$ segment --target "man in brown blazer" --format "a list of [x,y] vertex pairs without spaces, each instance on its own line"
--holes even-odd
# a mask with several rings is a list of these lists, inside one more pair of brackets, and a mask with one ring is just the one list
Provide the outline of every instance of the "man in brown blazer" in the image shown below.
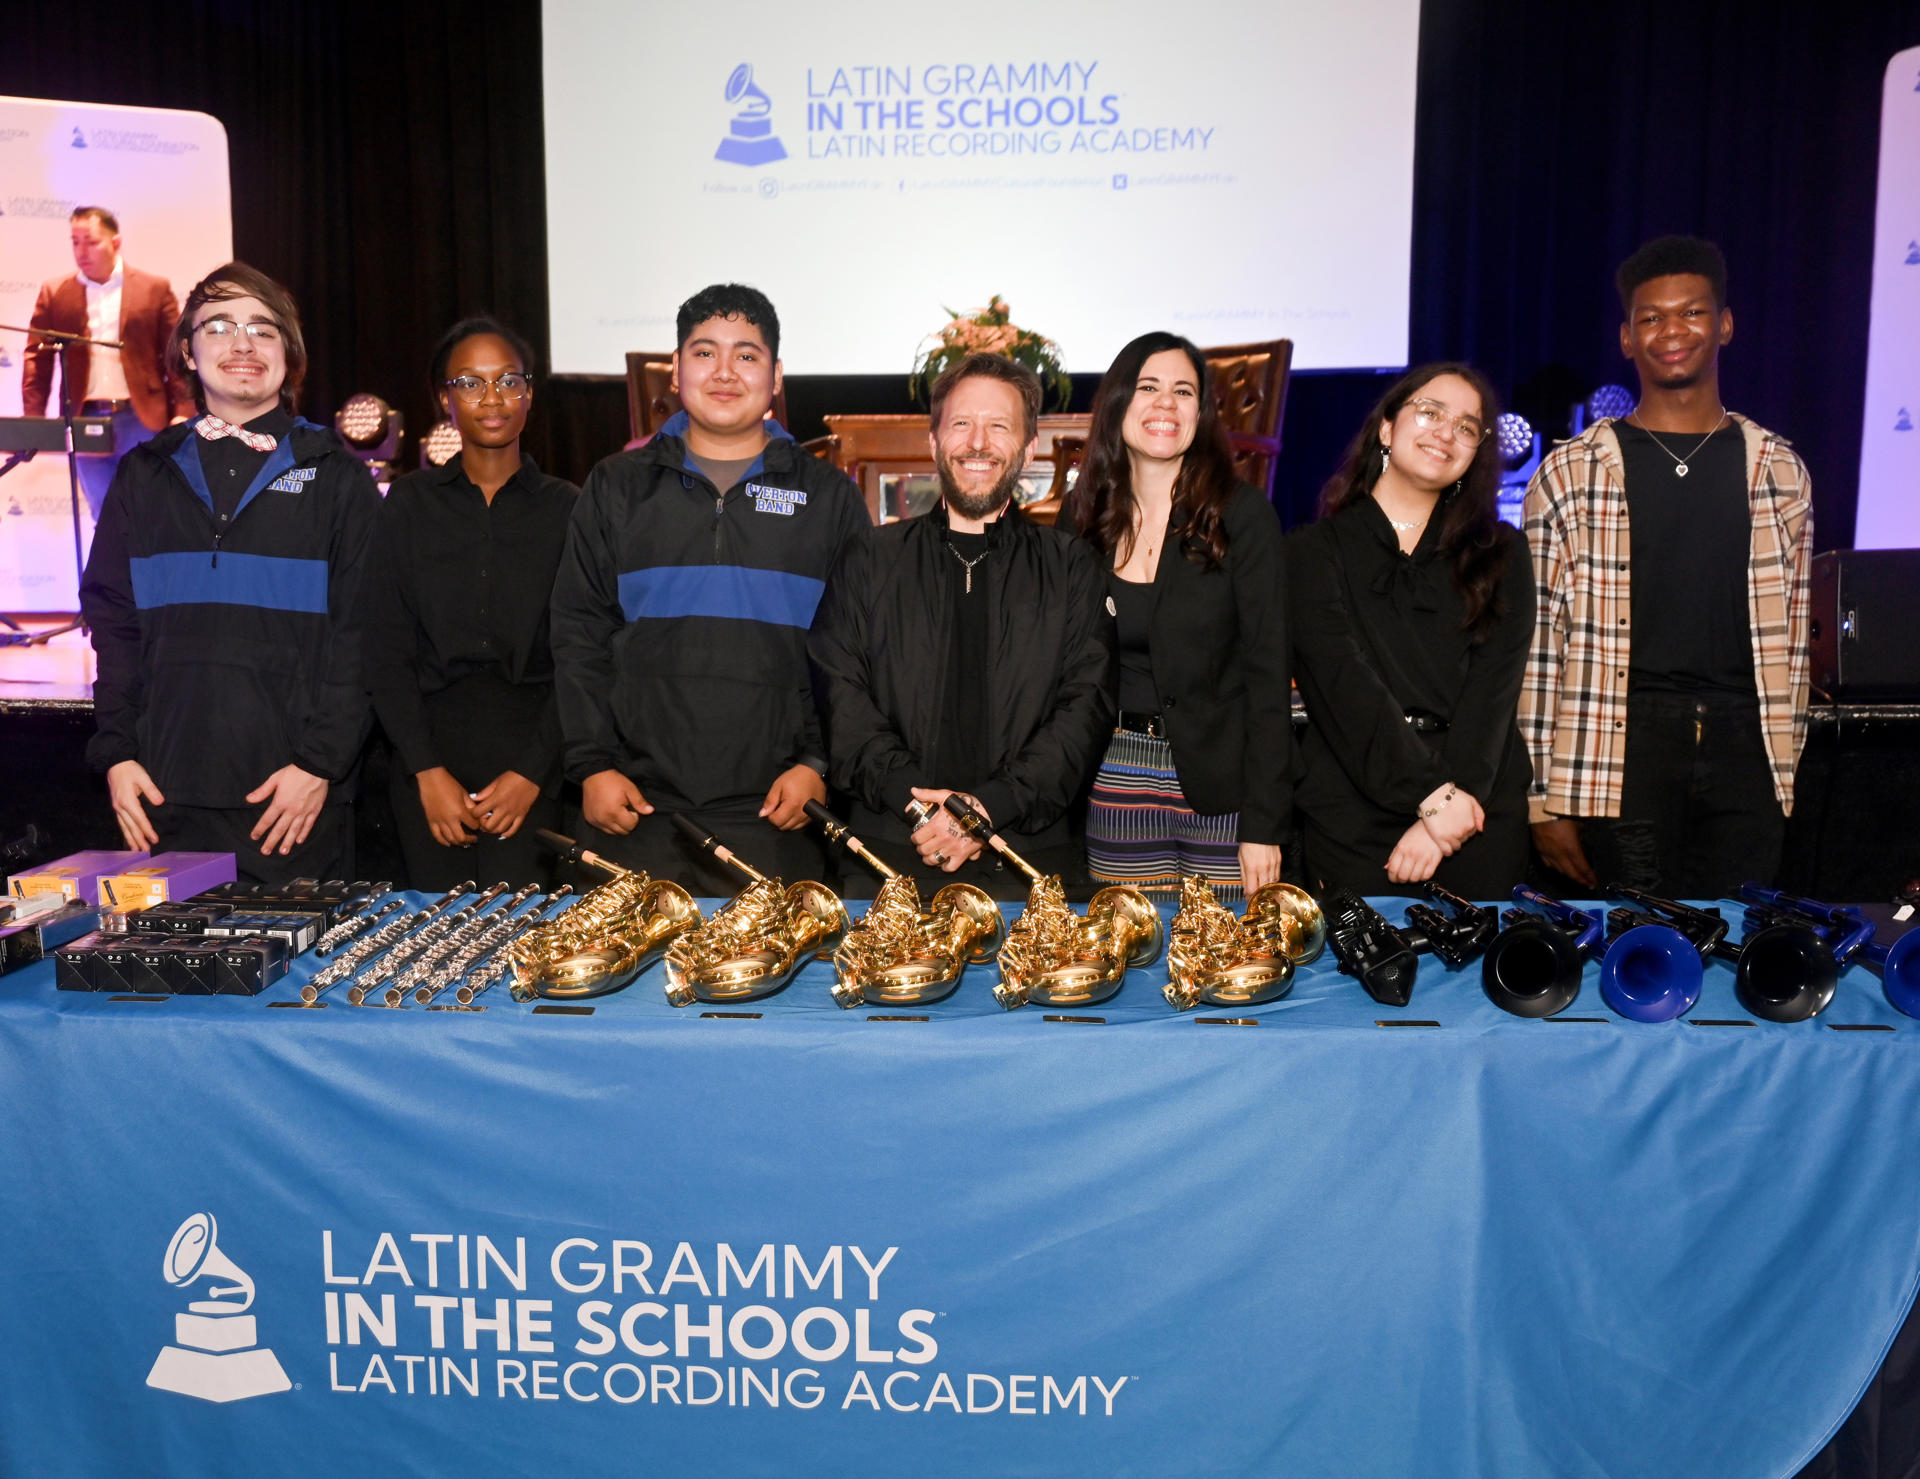
[[76,274],[44,283],[31,316],[31,326],[122,342],[122,350],[97,350],[38,336],[29,337],[22,381],[22,411],[31,417],[49,414],[56,358],[61,362],[62,398],[70,397],[74,414],[112,417],[113,452],[79,457],[78,478],[96,522],[120,457],[174,420],[194,415],[196,409],[184,385],[167,373],[165,355],[179,318],[179,305],[166,279],[127,265],[121,256],[119,225],[111,210],[83,205],[69,219]]

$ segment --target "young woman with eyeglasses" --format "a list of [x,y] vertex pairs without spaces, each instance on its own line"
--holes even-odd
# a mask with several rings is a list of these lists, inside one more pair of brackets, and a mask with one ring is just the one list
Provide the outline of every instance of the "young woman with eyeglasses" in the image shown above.
[[1430,878],[1472,899],[1503,899],[1524,874],[1528,852],[1526,797],[1531,768],[1515,717],[1534,614],[1533,586],[1523,536],[1496,518],[1498,478],[1494,393],[1476,370],[1452,363],[1423,366],[1400,378],[1375,407],[1322,496],[1321,519],[1289,538],[1289,591],[1295,674],[1309,714],[1295,801],[1303,832],[1306,872],[1317,887],[1349,886],[1368,893],[1407,892]]
[[515,332],[495,320],[473,317],[450,328],[433,355],[430,375],[435,401],[459,429],[461,452],[441,467],[425,467],[394,482],[383,508],[379,538],[381,567],[367,657],[373,703],[395,752],[390,794],[413,888],[441,890],[460,880],[544,882],[551,867],[532,837],[535,828],[558,826],[561,750],[548,631],[549,598],[578,489],[544,473],[520,449],[533,397],[530,350]]

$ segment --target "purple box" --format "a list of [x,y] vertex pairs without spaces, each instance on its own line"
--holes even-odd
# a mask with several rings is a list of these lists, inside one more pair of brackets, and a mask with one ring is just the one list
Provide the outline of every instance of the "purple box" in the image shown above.
[[172,851],[154,855],[143,863],[110,874],[104,873],[98,879],[98,903],[103,907],[126,912],[173,900],[182,900],[236,879],[235,854]]
[[77,900],[92,906],[98,903],[97,881],[100,877],[113,875],[146,861],[150,855],[147,851],[92,850],[75,853],[65,858],[13,875],[9,882],[9,892],[13,897],[24,898],[38,893],[59,892],[70,901]]

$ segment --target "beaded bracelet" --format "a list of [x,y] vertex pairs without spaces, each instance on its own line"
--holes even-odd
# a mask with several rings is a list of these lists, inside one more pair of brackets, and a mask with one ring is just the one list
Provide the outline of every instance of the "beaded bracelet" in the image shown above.
[[1445,794],[1436,805],[1430,808],[1424,808],[1419,810],[1418,814],[1421,820],[1429,820],[1435,817],[1448,806],[1458,793],[1455,784],[1449,783]]

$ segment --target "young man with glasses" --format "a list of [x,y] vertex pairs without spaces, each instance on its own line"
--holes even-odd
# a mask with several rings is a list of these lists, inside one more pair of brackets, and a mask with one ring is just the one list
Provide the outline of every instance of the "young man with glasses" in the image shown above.
[[1617,882],[1680,898],[1715,898],[1750,880],[1769,883],[1778,867],[1807,716],[1812,518],[1808,470],[1783,438],[1724,408],[1717,358],[1734,333],[1723,258],[1716,245],[1696,238],[1666,237],[1647,243],[1620,267],[1616,282],[1625,317],[1619,345],[1638,373],[1642,395],[1630,416],[1602,420],[1544,460],[1527,493],[1524,512],[1538,595],[1537,623],[1520,700],[1520,723],[1532,756],[1531,817],[1536,848],[1547,864],[1583,886]]
[[548,632],[550,595],[578,489],[541,471],[520,446],[534,398],[530,349],[510,328],[490,318],[469,318],[451,327],[434,352],[429,373],[436,401],[459,429],[461,453],[440,467],[425,467],[394,482],[382,507],[367,659],[369,685],[378,717],[395,749],[389,793],[412,887],[437,892],[464,878],[545,881],[552,859],[535,841],[537,828],[559,828],[560,736]]
[[189,294],[170,352],[203,414],[154,438],[125,457],[108,494],[80,593],[98,657],[91,763],[106,774],[116,820],[129,847],[233,852],[241,878],[276,884],[296,876],[352,877],[351,780],[370,719],[360,660],[364,578],[378,497],[369,473],[331,432],[293,415],[307,358],[295,304],[285,288],[245,263],[230,263],[205,278]]
[[672,381],[683,406],[644,447],[608,458],[593,470],[579,499],[553,594],[552,643],[568,776],[582,784],[584,839],[610,858],[709,895],[732,895],[744,880],[689,845],[668,822],[668,811],[684,812],[758,868],[788,879],[819,875],[826,863],[816,834],[806,829],[805,801],[824,799],[826,761],[807,671],[805,641],[825,580],[840,552],[870,522],[861,493],[839,470],[804,453],[768,413],[781,385],[778,320],[770,301],[753,288],[729,284],[707,287],[679,308]]

